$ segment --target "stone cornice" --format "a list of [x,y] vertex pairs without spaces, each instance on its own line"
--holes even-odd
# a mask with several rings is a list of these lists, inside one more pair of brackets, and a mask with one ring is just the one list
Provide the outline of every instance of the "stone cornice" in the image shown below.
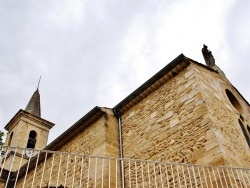
[[25,110],[20,109],[15,115],[7,124],[4,128],[5,128],[5,130],[9,131],[16,123],[17,122],[23,117],[35,122],[36,122],[43,126],[49,128],[47,129],[51,129],[54,125],[55,124],[44,119],[34,115],[30,113],[25,111]]

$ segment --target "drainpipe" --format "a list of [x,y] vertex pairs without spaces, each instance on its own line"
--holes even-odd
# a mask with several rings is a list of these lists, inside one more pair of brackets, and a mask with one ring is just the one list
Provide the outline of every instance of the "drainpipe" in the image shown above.
[[122,188],[125,188],[125,181],[124,168],[123,153],[123,148],[122,133],[122,129],[121,116],[118,111],[118,114],[115,109],[114,111],[113,109],[114,114],[116,117],[118,121],[118,125],[119,141],[119,156],[121,160],[120,159],[121,171]]

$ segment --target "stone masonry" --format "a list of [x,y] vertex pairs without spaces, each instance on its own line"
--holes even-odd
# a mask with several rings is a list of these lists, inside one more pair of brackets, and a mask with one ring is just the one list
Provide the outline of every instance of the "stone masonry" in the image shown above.
[[[123,129],[124,158],[150,159],[153,160],[186,163],[191,163],[211,165],[222,165],[242,167],[250,166],[250,160],[249,149],[240,128],[238,121],[239,115],[236,113],[225,94],[225,89],[228,88],[238,97],[244,107],[244,118],[249,116],[249,106],[235,90],[227,80],[217,73],[209,70],[196,64],[191,63],[188,67],[172,79],[155,91],[150,94],[122,115]],[[247,117],[244,121],[248,121]]]
[[[116,118],[112,115],[112,111],[106,110],[105,114],[93,123],[87,127],[83,131],[76,135],[68,142],[63,146],[57,149],[58,151],[76,153],[89,155],[93,155],[112,156],[119,157],[118,140],[118,132],[116,124],[117,124]],[[39,186],[41,177],[43,176],[44,181],[41,186],[45,186],[49,183],[49,179],[51,179],[50,185],[56,185],[60,176],[59,185],[64,185],[64,178],[66,175],[71,178],[66,179],[68,180],[67,185],[71,185],[74,177],[75,177],[75,182],[79,183],[80,177],[80,170],[78,169],[73,169],[73,164],[77,163],[80,169],[82,157],[80,156],[76,158],[70,158],[70,164],[67,164],[67,156],[62,155],[62,158],[58,155],[49,155],[46,161],[46,167],[42,166],[45,164],[42,161],[37,168],[35,181],[33,180],[34,170],[29,171],[26,181],[24,173],[18,182],[17,186],[21,187],[25,180],[25,185],[30,188],[33,182],[35,182],[34,187]],[[85,176],[82,180],[84,185],[87,180],[87,176],[86,176],[88,168],[83,169]],[[88,181],[93,181],[94,174],[90,174],[90,180]],[[50,171],[52,165],[55,172],[51,173]],[[84,160],[85,167],[88,162],[87,160]],[[94,170],[93,162],[90,167]],[[78,184],[74,184],[74,187],[78,187]],[[59,167],[60,169],[60,174],[56,173],[58,172]],[[98,183],[102,181],[97,178]],[[73,178],[73,172],[76,172]],[[105,181],[104,185],[108,183]],[[97,168],[101,168],[100,166]],[[107,168],[107,166],[104,167]]]

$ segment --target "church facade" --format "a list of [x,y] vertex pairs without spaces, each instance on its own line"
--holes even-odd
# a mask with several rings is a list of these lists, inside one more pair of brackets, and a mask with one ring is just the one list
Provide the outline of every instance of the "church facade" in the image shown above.
[[[2,169],[8,169],[14,173],[9,175],[14,177],[18,176],[15,181],[15,187],[22,187],[25,183],[25,187],[61,187],[71,187],[65,185],[64,178],[57,179],[70,174],[69,165],[66,161],[62,162],[62,156],[32,154],[28,150],[24,152],[14,147],[35,149],[35,151],[41,150],[83,154],[87,156],[102,156],[118,158],[120,162],[124,159],[134,159],[170,162],[181,164],[190,164],[234,167],[248,169],[247,173],[250,178],[250,108],[249,104],[230,82],[215,63],[210,51],[204,45],[203,54],[207,65],[201,64],[181,54],[113,108],[95,107],[57,138],[46,146],[49,132],[54,124],[40,117],[40,98],[38,89],[33,95],[25,110],[20,110],[5,127],[8,132],[6,140],[6,147],[13,147],[4,159],[7,165],[2,165]],[[130,175],[126,170],[129,166],[119,162],[117,182],[124,181],[117,187],[127,187]],[[63,174],[59,174],[57,169],[53,174],[50,168],[45,168],[45,158],[48,166],[54,165]],[[103,187],[114,187],[112,182],[106,185],[102,175],[102,182]],[[72,163],[80,164],[80,160],[74,159]],[[6,185],[6,180],[2,177],[2,186]],[[101,187],[98,183],[88,187]],[[34,164],[28,163],[36,156]],[[7,163],[14,156],[16,161]],[[174,187],[175,183],[173,179],[170,187]],[[152,187],[144,185],[131,187]],[[80,182],[76,187],[83,187]],[[105,163],[103,169],[108,168]],[[71,171],[77,173],[76,168]],[[92,176],[90,172],[88,179]],[[102,167],[96,164],[97,168]],[[93,176],[98,179],[98,175]]]

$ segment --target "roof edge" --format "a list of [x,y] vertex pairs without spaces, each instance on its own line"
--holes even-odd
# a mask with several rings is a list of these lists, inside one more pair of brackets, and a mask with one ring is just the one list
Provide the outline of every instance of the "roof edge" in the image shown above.
[[122,108],[127,104],[137,97],[140,94],[144,91],[150,86],[164,76],[174,68],[181,62],[184,60],[189,59],[183,54],[181,54],[178,56],[164,67],[149,79],[138,88],[130,94],[124,99],[114,107],[113,108],[114,111],[121,113],[120,110]]
[[[101,107],[96,106],[86,114],[75,123],[71,126],[59,136],[43,149],[46,150],[55,150],[61,146],[68,141],[72,134],[73,135],[79,132],[80,131],[78,130],[86,127],[93,122],[103,114],[104,112]],[[80,126],[84,123],[85,123],[84,126]]]
[[7,124],[4,128],[7,132],[8,131],[11,125],[18,117],[19,116],[21,116],[23,114],[27,116],[33,118],[31,119],[36,119],[43,122],[48,125],[49,128],[52,128],[55,124],[49,121],[35,115],[31,113],[24,110],[20,109],[14,116]]

